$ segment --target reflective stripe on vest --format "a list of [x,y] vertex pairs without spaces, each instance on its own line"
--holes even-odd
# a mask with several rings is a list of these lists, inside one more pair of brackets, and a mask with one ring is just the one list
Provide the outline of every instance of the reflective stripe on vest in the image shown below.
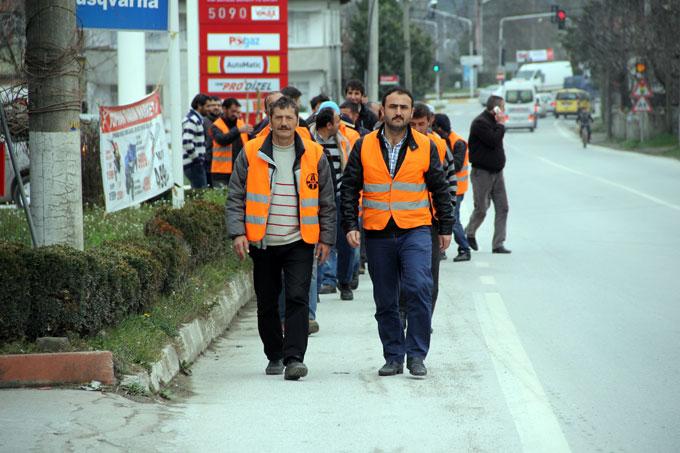
[[469,185],[470,162],[469,161],[469,151],[467,142],[455,132],[451,131],[449,138],[450,143],[453,148],[458,140],[462,140],[465,144],[465,156],[463,165],[460,171],[456,173],[457,185],[456,195],[463,195],[467,192]]
[[[213,139],[213,154],[210,172],[218,174],[231,174],[233,169],[233,152],[232,145],[222,146]],[[224,134],[227,134],[230,130],[222,118],[218,118],[213,124]],[[248,135],[245,133],[240,133],[242,144],[244,147],[248,141]],[[239,128],[246,124],[241,120],[239,118],[236,123],[236,127]]]
[[417,146],[414,150],[407,148],[403,162],[393,180],[391,176],[383,157],[378,136],[379,131],[373,131],[364,137],[361,150],[361,158],[364,176],[363,195],[362,203],[364,228],[368,230],[384,230],[391,216],[399,228],[408,229],[431,224],[431,217],[429,196],[424,176],[429,169],[430,163],[430,138],[415,131],[411,131]]
[[[265,236],[271,200],[271,186],[270,159],[260,151],[263,141],[258,139],[247,143],[244,149],[248,163],[248,169],[246,183],[246,207],[245,218],[246,236],[249,241],[254,242],[261,241]],[[319,207],[319,189],[318,164],[323,154],[323,148],[317,143],[302,139],[305,150],[299,161],[300,168],[296,172],[296,182],[298,197],[298,206],[300,229],[301,236],[304,242],[315,245],[319,240],[320,231],[318,215]]]

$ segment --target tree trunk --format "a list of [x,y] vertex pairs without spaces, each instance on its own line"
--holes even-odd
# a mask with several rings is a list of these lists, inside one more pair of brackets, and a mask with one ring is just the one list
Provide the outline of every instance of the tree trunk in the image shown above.
[[26,33],[27,41],[26,60],[29,94],[29,133],[31,189],[31,213],[35,223],[38,245],[65,244],[83,250],[83,227],[79,117],[81,100],[79,86],[80,66],[77,59],[79,52],[79,34],[76,27],[75,6],[74,0],[28,0],[26,6]]
[[605,87],[603,95],[603,102],[604,106],[603,110],[604,116],[607,135],[607,139],[611,141],[613,134],[612,114],[611,97],[611,88],[610,71],[607,69],[605,73]]

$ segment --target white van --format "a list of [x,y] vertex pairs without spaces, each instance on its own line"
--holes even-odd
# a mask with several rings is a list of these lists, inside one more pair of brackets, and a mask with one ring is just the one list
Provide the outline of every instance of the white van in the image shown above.
[[538,91],[553,91],[563,88],[564,81],[565,77],[569,77],[573,76],[572,67],[570,61],[551,61],[553,62],[530,63],[524,64],[520,67],[513,80],[521,79],[532,82]]
[[505,127],[509,129],[516,128],[528,128],[532,133],[537,126],[536,104],[537,98],[536,89],[532,83],[524,80],[518,80],[514,79],[505,83],[503,87],[503,97],[505,101],[505,108],[506,120]]

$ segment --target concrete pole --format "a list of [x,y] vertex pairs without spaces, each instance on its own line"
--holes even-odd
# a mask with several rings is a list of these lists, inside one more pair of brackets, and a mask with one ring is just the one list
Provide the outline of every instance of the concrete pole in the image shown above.
[[379,55],[379,0],[372,0],[371,4],[372,6],[369,10],[369,56],[368,63],[367,86],[367,94],[370,101],[377,101],[379,97],[378,83]]
[[410,27],[410,8],[411,4],[410,0],[402,0],[403,18],[402,24],[404,31],[404,40],[405,44],[404,49],[404,77],[405,75],[404,85],[407,90],[412,91],[412,67],[411,50]]
[[143,98],[146,94],[145,47],[145,32],[118,31],[117,34],[117,62],[118,84],[118,105],[125,105],[138,101]]
[[77,60],[79,49],[74,47],[77,35],[75,10],[76,4],[71,0],[27,0],[26,5],[26,66],[28,77],[29,103],[29,144],[31,151],[30,167],[31,181],[31,215],[35,224],[37,245],[65,244],[81,250],[84,246],[83,231],[82,188],[79,115],[81,101],[79,83],[81,67]]
[[[476,66],[472,65],[470,68],[470,88],[469,92],[470,94],[470,98],[474,98],[474,93],[476,82]],[[470,29],[469,52],[468,54],[471,56],[473,55],[473,50],[472,29]]]
[[182,157],[183,150],[181,141],[182,125],[181,85],[181,75],[179,21],[179,9],[178,0],[169,0],[169,36],[170,40],[169,53],[167,96],[169,96],[170,114],[170,138],[173,167],[173,173],[174,185],[172,190],[173,208],[179,208],[184,205],[184,179]]
[[200,92],[199,79],[200,66],[199,47],[199,23],[198,0],[186,0],[186,7],[187,35],[187,97],[184,104],[189,105],[190,101],[196,94]]

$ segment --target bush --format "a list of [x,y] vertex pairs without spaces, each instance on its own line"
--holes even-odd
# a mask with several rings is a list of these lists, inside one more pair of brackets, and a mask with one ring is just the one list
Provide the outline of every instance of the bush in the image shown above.
[[183,209],[175,210],[163,207],[145,225],[145,239],[134,239],[130,241],[109,241],[83,252],[64,246],[52,246],[33,249],[20,245],[0,242],[0,276],[4,287],[0,294],[0,340],[31,339],[41,336],[58,336],[73,333],[84,335],[96,334],[106,326],[114,325],[130,314],[145,312],[161,293],[169,293],[186,280],[190,266],[206,263],[228,255],[225,222],[221,205],[200,200],[187,202]]

